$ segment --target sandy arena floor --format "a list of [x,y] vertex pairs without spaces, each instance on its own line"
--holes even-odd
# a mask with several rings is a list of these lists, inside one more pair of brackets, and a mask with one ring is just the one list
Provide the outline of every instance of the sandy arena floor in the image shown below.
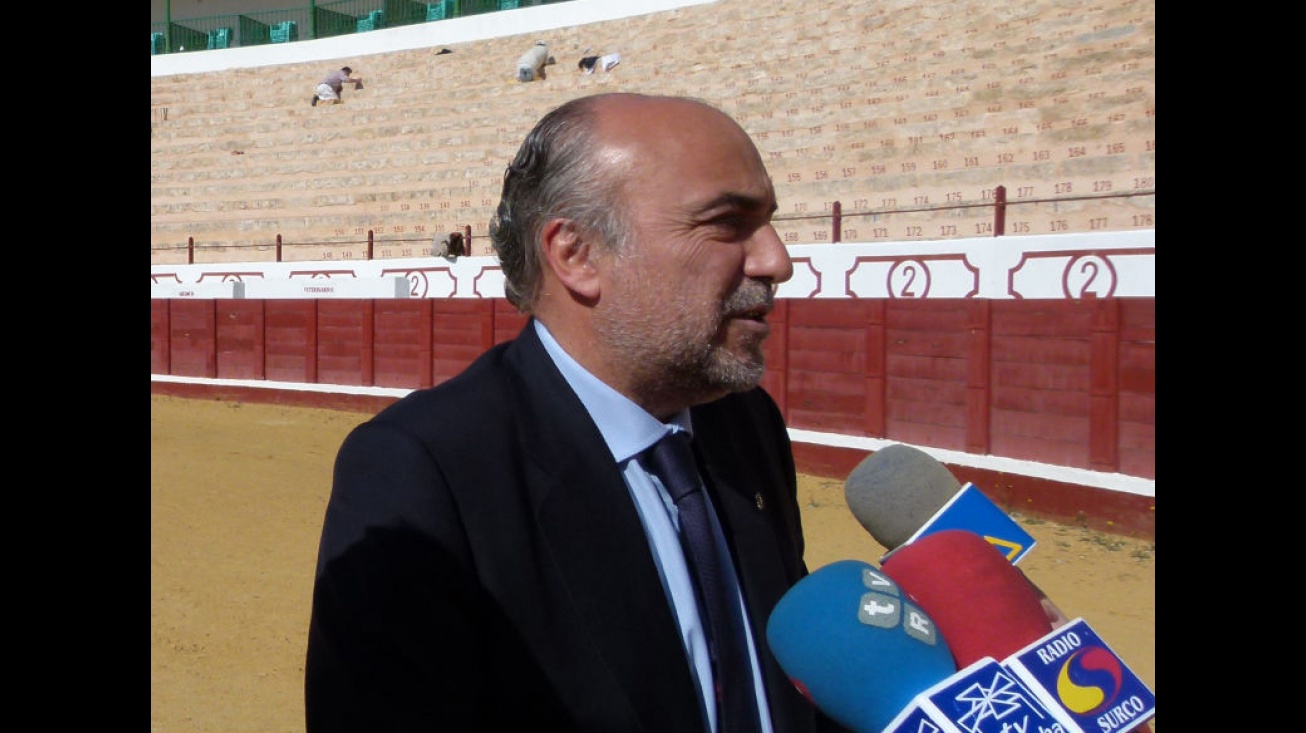
[[[155,733],[303,733],[303,659],[318,535],[329,489],[334,454],[348,430],[367,418],[367,414],[307,408],[153,396],[151,410],[151,731]],[[1018,518],[1039,542],[1020,566],[1071,617],[1082,616],[1155,692],[1155,544],[1067,526]],[[799,476],[810,570],[838,559],[858,559],[877,564],[883,550],[855,520],[843,499],[843,479]]]

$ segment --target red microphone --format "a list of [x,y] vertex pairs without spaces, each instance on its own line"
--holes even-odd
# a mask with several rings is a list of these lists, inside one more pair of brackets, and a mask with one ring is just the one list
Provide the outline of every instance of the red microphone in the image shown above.
[[952,651],[957,668],[961,669],[984,657],[991,657],[1000,661],[1049,633],[1054,627],[1043,604],[1043,596],[1021,571],[1010,563],[999,550],[978,534],[966,530],[950,529],[929,534],[890,553],[882,562],[882,571],[892,579],[931,617]]
[[[1024,573],[1008,561],[1000,550],[978,534],[966,530],[948,529],[926,535],[889,553],[881,562],[881,571],[892,580],[932,619],[941,636],[946,639],[959,671],[986,656],[1001,661],[1047,635],[1065,622],[1064,616]],[[1138,733],[1151,733],[1145,722],[1133,729]]]

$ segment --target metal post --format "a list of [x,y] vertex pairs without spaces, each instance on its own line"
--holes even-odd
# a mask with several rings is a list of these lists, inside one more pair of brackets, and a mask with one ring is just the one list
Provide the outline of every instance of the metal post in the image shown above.
[[276,262],[282,262],[282,237],[280,233],[278,233],[275,240],[276,244],[275,248],[276,254]]
[[1005,232],[1006,198],[1006,191],[1005,186],[1000,185],[995,188],[994,233],[994,237],[1003,236]]
[[374,245],[374,231],[369,229],[367,233],[367,254],[366,259],[370,261],[373,259]]
[[469,256],[473,254],[472,243],[472,229],[470,225],[464,225],[464,252]]
[[832,218],[833,225],[832,242],[837,243],[841,242],[842,221],[841,202],[836,200],[832,205],[833,220]]
[[194,264],[194,240],[193,236],[188,238],[188,264]]

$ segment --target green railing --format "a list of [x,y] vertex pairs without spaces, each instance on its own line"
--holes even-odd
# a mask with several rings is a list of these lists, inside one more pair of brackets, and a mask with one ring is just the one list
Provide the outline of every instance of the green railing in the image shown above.
[[567,0],[431,0],[427,2],[415,2],[411,0],[341,0],[279,10],[181,19],[169,19],[151,23],[152,55],[160,54],[231,48],[316,39],[468,16],[522,7],[551,4]]

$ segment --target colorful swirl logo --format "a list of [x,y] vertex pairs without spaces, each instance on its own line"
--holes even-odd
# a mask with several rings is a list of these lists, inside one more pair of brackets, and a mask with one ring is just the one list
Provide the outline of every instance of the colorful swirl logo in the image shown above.
[[1058,674],[1056,684],[1058,697],[1065,708],[1071,712],[1080,715],[1091,715],[1112,705],[1122,686],[1123,672],[1121,662],[1109,651],[1100,647],[1089,647],[1077,651],[1066,659]]

